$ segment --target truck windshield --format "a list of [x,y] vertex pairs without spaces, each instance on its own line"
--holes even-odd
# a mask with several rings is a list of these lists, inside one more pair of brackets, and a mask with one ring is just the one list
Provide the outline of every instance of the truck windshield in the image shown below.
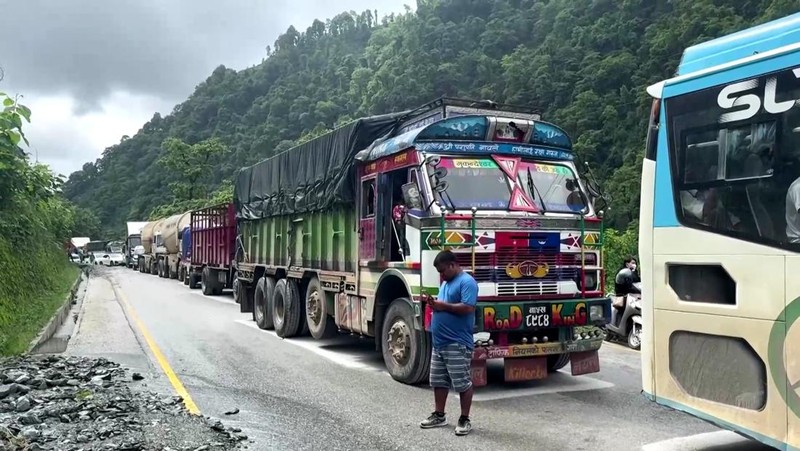
[[510,190],[508,181],[504,173],[491,158],[471,159],[443,158],[438,166],[448,169],[445,179],[448,184],[447,195],[456,209],[468,209],[472,207],[503,210],[508,208],[510,197]]
[[137,246],[141,245],[141,238],[137,236],[135,237],[130,237],[128,240],[128,247],[130,248],[134,248]]
[[581,193],[577,179],[571,168],[563,165],[526,162],[522,161],[518,173],[518,183],[534,201],[539,210],[550,212],[574,213],[586,210],[587,206]]

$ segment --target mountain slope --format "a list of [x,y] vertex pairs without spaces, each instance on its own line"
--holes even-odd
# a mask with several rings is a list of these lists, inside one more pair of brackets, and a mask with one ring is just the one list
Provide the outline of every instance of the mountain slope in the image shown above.
[[278,38],[263,63],[238,72],[220,66],[166,118],[156,115],[135,135],[106,150],[101,158],[71,175],[64,189],[69,199],[96,212],[108,232],[122,232],[124,221],[145,218],[154,207],[172,201],[167,187],[172,176],[157,164],[164,138],[175,136],[192,143],[217,135],[233,150],[224,164],[215,169],[213,185],[232,178],[237,169],[288,148],[303,135],[314,134],[361,115],[390,112],[416,106],[445,95],[538,106],[546,119],[561,125],[573,136],[580,159],[589,162],[614,201],[609,217],[613,227],[624,228],[638,216],[639,173],[649,101],[644,89],[649,84],[671,76],[685,46],[795,12],[794,0],[675,0],[667,2],[643,0],[593,0],[587,3],[568,0],[418,0],[417,12],[385,18],[379,25],[373,12],[344,13],[324,23],[316,20],[303,34],[292,28]]

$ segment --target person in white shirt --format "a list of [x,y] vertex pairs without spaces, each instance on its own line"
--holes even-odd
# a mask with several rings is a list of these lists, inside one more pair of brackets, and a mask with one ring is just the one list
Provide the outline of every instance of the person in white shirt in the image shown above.
[[788,187],[786,198],[786,209],[785,213],[786,225],[786,234],[790,243],[800,243],[800,178],[798,178]]

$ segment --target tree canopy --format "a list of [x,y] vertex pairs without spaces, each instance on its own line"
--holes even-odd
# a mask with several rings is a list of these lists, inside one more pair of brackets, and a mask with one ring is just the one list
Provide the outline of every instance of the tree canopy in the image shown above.
[[172,203],[178,193],[169,189],[180,174],[160,163],[165,139],[177,138],[190,147],[216,137],[230,152],[205,175],[204,190],[211,191],[234,176],[236,170],[291,147],[297,142],[360,116],[392,112],[414,107],[444,95],[535,106],[544,111],[544,118],[565,128],[573,138],[580,161],[587,161],[613,200],[609,219],[612,226],[623,230],[638,216],[640,167],[650,101],[644,87],[672,75],[685,47],[795,12],[795,0],[596,0],[581,2],[567,0],[418,0],[416,12],[388,16],[379,21],[377,11],[343,13],[325,22],[317,20],[303,33],[291,27],[268,48],[262,63],[238,72],[219,65],[192,95],[165,117],[156,114],[133,136],[105,150],[102,157],[72,174],[63,189],[72,201],[95,212],[105,229],[122,232],[125,220],[142,220],[157,206]]

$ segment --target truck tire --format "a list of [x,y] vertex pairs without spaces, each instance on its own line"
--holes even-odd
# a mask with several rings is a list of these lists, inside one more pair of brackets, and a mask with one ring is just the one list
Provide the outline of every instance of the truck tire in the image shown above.
[[280,338],[287,338],[296,336],[300,330],[300,324],[302,309],[297,282],[284,279],[282,279],[276,282],[273,306],[273,321],[276,333]]
[[389,374],[397,381],[408,384],[416,384],[427,379],[429,374],[431,353],[431,342],[428,332],[414,330],[414,313],[409,298],[398,298],[391,303],[387,311],[381,328],[382,332],[381,338],[383,358]]
[[305,299],[305,305],[306,321],[310,334],[316,339],[320,339],[329,338],[337,334],[337,327],[333,318],[329,313],[329,308],[326,297],[326,293],[321,289],[321,285],[317,277],[312,277],[307,284]]
[[170,279],[174,279],[172,280],[178,279],[179,275],[179,270],[177,269],[181,266],[179,262],[178,265],[173,271],[172,267],[167,264],[168,274]]
[[556,354],[547,356],[547,368],[548,372],[555,372],[565,367],[570,360],[570,355],[566,353],[564,354]]
[[214,295],[214,290],[212,285],[214,283],[211,279],[210,269],[208,267],[204,267],[201,274],[201,282],[200,282],[203,295]]
[[255,289],[253,314],[254,320],[260,329],[266,330],[270,330],[274,329],[273,316],[272,317],[273,303],[276,283],[272,277],[264,276],[259,279]]
[[189,283],[189,285],[188,283],[190,289],[195,289],[199,288],[200,277],[199,273],[198,275],[195,271],[191,271],[188,277]]
[[183,266],[181,268],[181,275],[180,277],[184,285],[189,285],[190,281],[189,276],[191,273],[187,267]]

